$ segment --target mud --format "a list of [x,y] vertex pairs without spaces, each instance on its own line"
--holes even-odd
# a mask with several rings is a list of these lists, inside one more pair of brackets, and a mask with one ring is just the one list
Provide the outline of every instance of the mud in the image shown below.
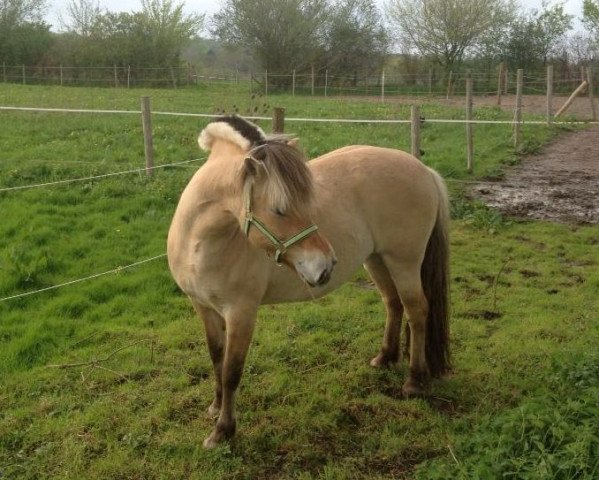
[[531,219],[540,219],[563,223],[586,224],[599,224],[599,126],[595,125],[587,130],[563,134],[555,141],[545,147],[541,153],[523,158],[521,164],[509,170],[505,178],[497,182],[480,182],[472,188],[473,195],[508,216]]

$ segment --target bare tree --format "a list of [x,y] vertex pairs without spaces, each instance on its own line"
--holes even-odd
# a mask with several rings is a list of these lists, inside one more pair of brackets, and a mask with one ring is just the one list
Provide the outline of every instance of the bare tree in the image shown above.
[[455,64],[459,64],[467,50],[475,46],[482,37],[498,26],[510,24],[518,8],[513,0],[389,0],[386,9],[391,21],[399,27],[402,42],[411,49],[417,49],[421,55],[432,57],[447,70],[451,70]]
[[61,23],[66,30],[86,37],[90,35],[94,25],[101,13],[98,0],[70,0],[66,7],[67,19],[60,18]]

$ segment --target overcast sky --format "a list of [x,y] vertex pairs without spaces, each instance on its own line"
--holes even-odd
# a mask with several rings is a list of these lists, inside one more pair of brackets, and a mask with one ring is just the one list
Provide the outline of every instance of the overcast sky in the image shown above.
[[[184,0],[186,12],[202,13],[206,13],[207,17],[219,10],[220,6],[223,2],[219,0]],[[132,11],[140,9],[141,0],[99,0],[101,8],[111,11]],[[47,17],[47,21],[53,26],[53,30],[59,30],[59,25],[58,18],[60,13],[65,11],[65,7],[68,3],[68,0],[49,0],[49,7]],[[565,9],[567,13],[580,17],[582,14],[582,4],[583,0],[565,0]],[[540,8],[543,0],[519,0],[520,4],[526,9]],[[576,29],[581,28],[579,20],[575,20],[574,25]],[[385,4],[387,0],[375,0],[381,6]]]

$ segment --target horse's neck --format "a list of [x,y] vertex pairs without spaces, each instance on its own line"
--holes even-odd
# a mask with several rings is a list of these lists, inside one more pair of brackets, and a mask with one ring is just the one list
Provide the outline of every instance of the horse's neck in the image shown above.
[[213,145],[210,155],[199,173],[197,191],[206,200],[214,202],[221,202],[225,208],[235,212],[241,209],[242,199],[241,201],[242,189],[240,183],[240,173],[245,155],[237,146],[228,142],[220,141],[216,141]]

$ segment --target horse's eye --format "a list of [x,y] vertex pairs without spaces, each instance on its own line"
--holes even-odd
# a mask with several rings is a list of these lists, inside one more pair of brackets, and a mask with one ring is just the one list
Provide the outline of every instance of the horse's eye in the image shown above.
[[272,208],[273,213],[277,215],[278,216],[284,217],[285,215],[285,214],[282,210],[278,208],[274,208],[273,210]]

